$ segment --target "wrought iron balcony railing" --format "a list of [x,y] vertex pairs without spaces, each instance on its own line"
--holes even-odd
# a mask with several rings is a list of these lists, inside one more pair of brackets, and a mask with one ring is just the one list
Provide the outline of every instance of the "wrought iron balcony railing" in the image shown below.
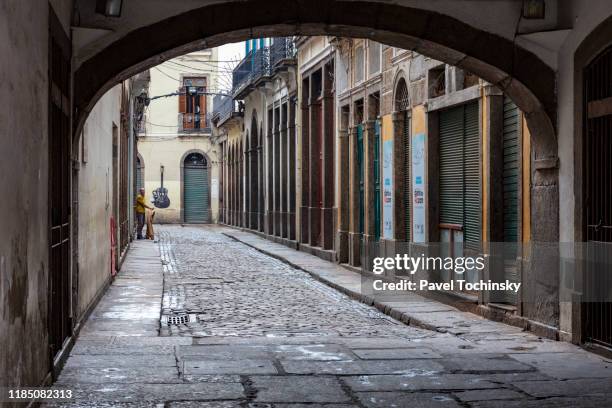
[[270,75],[270,51],[269,47],[264,47],[248,53],[246,57],[241,62],[233,71],[233,93],[234,97],[238,97],[240,93],[247,89],[256,82],[261,79]]
[[179,113],[179,131],[182,133],[211,133],[211,128],[210,123],[211,115],[209,114],[204,115],[195,113]]
[[252,53],[247,54],[246,56],[233,71],[232,76],[232,83],[233,91],[232,89],[234,95],[240,90],[246,87],[251,79],[253,64],[253,58]]
[[287,61],[291,61],[295,59],[297,51],[295,44],[295,42],[292,37],[280,37],[278,38],[274,38],[272,44],[270,48],[270,66],[272,70],[278,67],[282,62]]
[[252,84],[262,78],[270,75],[270,51],[269,47],[265,47],[259,49],[255,51],[253,58],[253,63],[252,78],[251,77]]
[[239,99],[243,95],[244,91],[262,79],[269,77],[273,74],[275,69],[279,67],[283,61],[287,61],[295,59],[296,55],[296,50],[295,43],[291,37],[273,38],[271,47],[265,47],[249,52],[246,56],[233,71],[233,89],[232,91],[234,98]]
[[220,95],[216,95],[213,99],[213,113],[211,119],[214,123],[215,121],[217,125],[226,121],[231,118],[233,114],[240,113],[239,103],[232,98],[232,97]]

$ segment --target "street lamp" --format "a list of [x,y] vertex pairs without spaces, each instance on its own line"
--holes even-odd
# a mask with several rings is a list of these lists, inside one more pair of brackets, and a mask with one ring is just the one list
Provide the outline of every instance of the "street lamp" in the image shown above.
[[523,18],[528,19],[545,19],[545,13],[546,5],[545,0],[524,0],[523,5]]
[[97,0],[96,5],[96,13],[102,14],[108,17],[121,17],[122,4],[123,0]]

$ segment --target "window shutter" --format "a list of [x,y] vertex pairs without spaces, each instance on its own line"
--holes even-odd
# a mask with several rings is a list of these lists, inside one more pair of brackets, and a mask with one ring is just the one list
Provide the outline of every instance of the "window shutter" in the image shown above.
[[503,185],[504,213],[504,242],[518,242],[518,194],[520,166],[520,156],[518,136],[519,136],[519,112],[517,107],[510,98],[504,96],[504,133],[503,148],[504,156]]
[[185,113],[186,111],[186,89],[183,85],[183,87],[179,88],[179,113]]
[[404,114],[403,132],[404,154],[404,186],[405,218],[405,228],[406,232],[405,241],[407,242],[411,241],[411,228],[412,188],[412,158],[410,123],[410,119],[407,110]]
[[480,191],[481,187],[480,174],[480,168],[481,164],[480,157],[479,114],[479,107],[478,103],[472,103],[464,106],[464,195],[465,199],[464,208],[464,239],[467,245],[471,243],[478,245],[481,240],[481,198]]
[[[206,117],[207,107],[206,105],[207,99],[206,95],[201,95],[200,98],[200,113],[203,119]],[[204,92],[206,92],[205,89]]]
[[445,111],[440,114],[439,147],[440,173],[440,211],[440,223],[449,224],[463,225],[464,216],[463,212],[464,190],[464,177],[463,172],[464,168],[463,157],[463,107],[460,107]]
[[480,154],[479,145],[479,103],[472,103],[445,111],[440,114],[440,146],[440,223],[463,225],[463,238],[467,248],[480,242],[481,238]]

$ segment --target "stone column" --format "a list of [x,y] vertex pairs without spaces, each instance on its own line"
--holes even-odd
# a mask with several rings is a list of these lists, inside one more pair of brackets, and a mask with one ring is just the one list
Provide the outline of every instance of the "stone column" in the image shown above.
[[350,216],[350,195],[349,172],[349,133],[348,129],[340,129],[338,132],[338,141],[337,143],[339,164],[338,185],[339,198],[338,207],[338,215],[339,215],[336,247],[338,263],[347,263],[349,258],[349,246],[348,242],[349,238]]
[[241,149],[239,169],[240,175],[240,199],[241,227],[247,227],[247,215],[248,215],[245,201],[246,193],[245,176],[247,161],[245,149]]
[[253,134],[252,134],[246,139],[245,148],[244,158],[245,174],[245,189],[244,193],[245,203],[245,227],[251,229],[252,227],[252,173],[252,169],[253,165],[252,160],[252,151],[251,147]]
[[322,199],[323,195],[321,179],[322,174],[321,163],[322,145],[321,141],[322,131],[321,124],[322,98],[320,97],[315,100],[311,100],[309,105],[310,117],[310,149],[309,153],[310,167],[310,191],[309,214],[309,221],[310,231],[308,243],[312,246],[320,246],[321,220],[321,215]]
[[257,181],[258,185],[258,190],[257,199],[258,203],[257,226],[257,230],[263,232],[264,230],[264,191],[265,187],[264,178],[264,166],[263,143],[264,137],[262,133],[258,139],[257,153],[258,179]]
[[[301,117],[302,121],[301,134],[301,172],[300,176],[301,190],[300,217],[300,242],[304,243],[308,243],[310,234],[309,221],[310,185],[310,112],[308,104],[305,99],[301,105],[302,114]],[[303,92],[308,94],[309,90],[303,88]],[[308,82],[304,83],[307,87]]]
[[281,116],[281,121],[279,158],[280,166],[279,182],[280,196],[279,204],[280,208],[279,218],[280,220],[279,236],[285,238],[287,237],[287,220],[288,216],[287,201],[288,190],[287,185],[288,156],[287,158],[288,128],[288,112],[287,103],[283,102],[280,108]]
[[268,131],[266,148],[265,153],[265,159],[267,164],[266,168],[267,168],[265,179],[266,185],[266,204],[265,225],[264,232],[268,235],[273,234],[273,177],[273,162],[272,164],[273,156],[273,136],[272,132],[273,126],[273,112],[268,114],[269,125],[268,123]]
[[231,197],[232,202],[231,213],[231,224],[236,226],[236,191],[237,187],[236,182],[236,166],[235,153],[235,149],[233,148],[232,160],[231,167],[231,176],[232,180],[231,185]]
[[290,100],[289,105],[289,109],[288,148],[289,146],[288,152],[289,160],[288,158],[289,190],[289,205],[288,238],[291,240],[296,240],[296,105],[295,101]]
[[364,235],[363,239],[364,243],[364,259],[365,265],[361,265],[365,270],[369,270],[370,258],[372,254],[371,245],[376,242],[375,231],[376,224],[374,202],[381,199],[376,195],[374,173],[375,175],[374,164],[374,145],[376,136],[375,127],[375,121],[370,120],[365,123],[364,138],[364,209]]
[[[322,145],[321,147],[323,159],[322,180],[322,200],[321,219],[322,237],[320,245],[323,249],[330,250],[334,249],[335,224],[334,220],[335,188],[335,160],[334,149],[335,139],[334,134],[335,126],[334,117],[335,103],[331,80],[323,80],[324,84],[322,104],[322,110],[323,114],[322,121]],[[328,74],[328,68],[324,68],[324,78],[331,78]]]
[[274,125],[273,148],[273,176],[274,184],[273,189],[274,193],[273,227],[273,234],[280,237],[281,215],[280,201],[281,195],[280,173],[281,167],[280,161],[281,159],[280,147],[281,149],[281,124],[282,122],[280,112],[280,108],[274,108]]

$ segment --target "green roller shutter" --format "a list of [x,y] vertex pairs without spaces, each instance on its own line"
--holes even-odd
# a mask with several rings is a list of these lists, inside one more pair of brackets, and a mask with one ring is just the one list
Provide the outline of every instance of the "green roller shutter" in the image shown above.
[[479,136],[479,106],[477,102],[440,112],[439,129],[440,185],[440,223],[459,225],[463,227],[463,234],[465,243],[479,243],[481,239],[480,161]]
[[207,168],[200,166],[185,166],[184,169],[184,222],[187,223],[205,223],[209,222],[209,199],[208,172]]
[[464,210],[464,241],[469,244],[470,243],[480,244],[481,238],[481,185],[480,172],[481,162],[480,158],[479,103],[472,103],[465,106],[464,115]]
[[[519,138],[519,110],[510,98],[504,96],[503,142],[503,222],[504,242],[519,242],[519,181],[521,156]],[[514,283],[520,282],[519,270],[516,259],[517,255],[517,247],[505,247],[504,262],[504,278]],[[513,291],[507,291],[499,295],[501,302],[515,305],[518,301],[518,294]]]
[[381,125],[379,119],[375,123],[374,147],[373,151],[374,158],[373,162],[374,170],[374,216],[375,224],[374,237],[376,241],[379,241],[381,233],[381,185],[380,181],[381,177],[380,172],[380,155],[381,133]]
[[363,125],[357,125],[357,160],[356,165],[358,173],[359,189],[359,233],[362,234],[364,233],[364,215],[365,217],[364,189],[365,185],[364,184],[364,155],[363,132]]
[[405,229],[406,233],[405,238],[406,243],[411,241],[411,220],[412,194],[412,181],[411,177],[412,173],[411,164],[411,157],[412,153],[411,148],[411,144],[410,119],[407,110],[404,117],[403,130],[404,156],[404,167],[403,171],[404,179],[404,192],[405,214]]
[[504,97],[503,148],[504,159],[503,168],[504,232],[504,242],[518,242],[518,205],[519,183],[520,158],[519,143],[519,112],[517,107],[510,98]]
[[460,107],[446,111],[440,113],[439,128],[440,189],[439,205],[440,203],[440,223],[463,225],[464,217],[463,208],[464,198],[463,151],[463,141],[464,137],[463,114],[464,108]]

